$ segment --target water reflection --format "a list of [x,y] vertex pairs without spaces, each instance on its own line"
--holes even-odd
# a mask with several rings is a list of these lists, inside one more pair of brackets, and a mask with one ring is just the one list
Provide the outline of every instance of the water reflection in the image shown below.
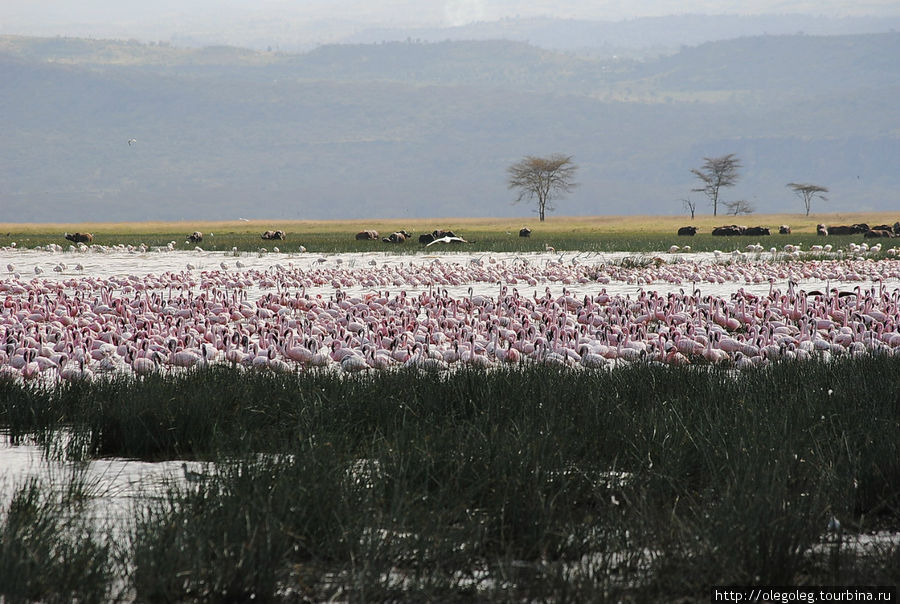
[[[14,439],[4,432],[0,437],[0,510],[6,509],[14,493],[30,480],[35,479],[39,484],[54,490],[68,489],[73,480],[84,485],[87,497],[88,513],[100,525],[123,528],[126,521],[133,517],[134,503],[164,494],[166,485],[184,481],[183,460],[152,462],[120,458],[108,458],[85,461],[73,461],[55,452],[56,446],[44,446],[32,438]],[[187,462],[191,471],[200,471],[201,463]],[[60,438],[64,440],[67,435],[61,433]]]

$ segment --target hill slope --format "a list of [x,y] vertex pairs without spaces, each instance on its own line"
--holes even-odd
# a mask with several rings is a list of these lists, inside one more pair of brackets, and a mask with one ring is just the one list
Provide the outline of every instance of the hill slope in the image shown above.
[[900,194],[900,111],[894,101],[900,92],[900,33],[850,36],[768,36],[709,43],[647,62],[577,57],[507,41],[337,45],[295,55],[227,48],[191,49],[95,40],[0,38],[0,103],[6,123],[0,155],[0,205],[4,221],[155,220],[249,218],[319,219],[388,216],[526,216],[531,208],[513,205],[505,184],[505,167],[526,154],[570,153],[577,158],[579,189],[556,205],[565,214],[680,213],[680,202],[697,184],[689,172],[705,157],[734,152],[743,160],[742,180],[725,197],[749,199],[760,212],[789,211],[800,204],[784,186],[789,181],[811,181],[831,188],[827,211],[896,209]]

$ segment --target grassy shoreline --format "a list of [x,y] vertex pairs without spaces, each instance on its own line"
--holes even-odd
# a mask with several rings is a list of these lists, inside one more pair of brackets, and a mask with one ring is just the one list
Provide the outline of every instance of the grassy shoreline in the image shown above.
[[387,233],[401,229],[416,233],[429,232],[437,228],[478,232],[494,232],[498,231],[516,233],[523,225],[546,234],[579,232],[616,234],[622,233],[673,234],[679,226],[695,225],[702,231],[709,231],[715,226],[730,224],[760,225],[777,228],[781,224],[791,225],[794,233],[815,233],[815,224],[848,224],[865,222],[871,225],[884,223],[891,224],[900,218],[897,213],[883,212],[841,212],[837,213],[817,213],[807,216],[800,214],[757,214],[746,216],[723,216],[699,215],[693,220],[683,215],[662,216],[658,215],[551,216],[542,224],[535,217],[493,218],[450,217],[403,219],[340,220],[318,221],[267,219],[246,221],[182,221],[160,222],[22,223],[0,222],[0,237],[38,233],[87,231],[96,234],[138,235],[151,233],[181,233],[186,236],[195,230],[257,234],[268,229],[278,229],[299,233],[355,233],[361,230],[374,229]]
[[[72,244],[63,237],[63,232],[93,232],[93,244],[155,247],[190,250],[198,246],[208,252],[222,251],[256,252],[263,248],[285,252],[341,253],[370,252],[407,254],[424,251],[517,252],[543,252],[550,248],[560,251],[651,253],[668,250],[672,245],[690,245],[693,251],[741,250],[751,242],[780,248],[786,243],[808,247],[824,240],[815,233],[816,223],[841,224],[864,222],[870,224],[893,223],[894,217],[887,214],[837,214],[806,217],[785,214],[764,216],[713,218],[705,215],[692,223],[700,230],[695,237],[679,237],[676,230],[688,222],[682,216],[618,216],[553,218],[542,224],[535,220],[462,218],[458,219],[349,221],[292,221],[52,224],[0,224],[0,248],[16,242],[17,247],[30,249],[54,244],[66,248]],[[710,232],[714,226],[732,223],[769,226],[773,234],[768,237],[713,237]],[[436,228],[449,229],[468,240],[468,244],[425,248],[417,239],[418,234],[430,232]],[[413,239],[400,246],[379,241],[356,241],[354,234],[365,229],[377,229],[383,236],[402,228],[413,234]],[[828,237],[827,241],[836,248],[863,241],[863,235]],[[263,231],[277,228],[286,231],[286,239],[266,241],[259,236]],[[204,232],[204,240],[198,244],[188,241],[188,235],[195,230]],[[792,235],[778,235],[779,224],[792,224]],[[533,229],[531,238],[518,237],[519,228],[526,225]]]

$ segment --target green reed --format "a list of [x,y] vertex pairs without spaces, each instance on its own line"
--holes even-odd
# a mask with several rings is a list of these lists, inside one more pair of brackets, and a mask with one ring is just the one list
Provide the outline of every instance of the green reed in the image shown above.
[[829,362],[786,363],[743,373],[720,367],[677,368],[643,363],[598,372],[530,365],[486,371],[463,370],[442,374],[407,370],[349,376],[315,371],[282,374],[217,368],[37,391],[18,386],[37,411],[30,415],[0,411],[2,422],[23,421],[17,430],[50,433],[66,425],[90,455],[205,458],[212,462],[204,479],[188,485],[174,480],[165,496],[140,504],[132,531],[130,584],[140,600],[329,599],[635,599],[705,597],[705,586],[719,583],[846,584],[858,581],[897,582],[897,548],[886,547],[872,563],[885,570],[874,572],[845,548],[826,561],[813,555],[833,515],[850,532],[879,526],[897,530],[900,505],[900,360],[883,356]]
[[16,489],[0,513],[0,600],[10,602],[98,602],[111,600],[114,595],[116,570],[115,553],[104,531],[95,526],[85,511],[85,500],[89,497],[83,475],[76,470],[62,486],[30,477]]

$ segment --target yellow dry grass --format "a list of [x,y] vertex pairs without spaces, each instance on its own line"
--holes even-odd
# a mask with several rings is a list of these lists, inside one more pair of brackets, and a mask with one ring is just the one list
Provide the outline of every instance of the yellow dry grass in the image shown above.
[[281,229],[288,232],[345,233],[371,229],[384,233],[405,229],[414,233],[429,232],[437,228],[465,232],[516,231],[525,226],[544,234],[563,233],[637,233],[645,234],[662,233],[669,234],[680,226],[695,225],[702,232],[709,232],[713,227],[727,224],[760,225],[775,229],[782,224],[790,225],[795,233],[814,233],[817,223],[833,225],[858,223],[877,224],[892,224],[900,218],[897,213],[879,212],[856,213],[844,212],[805,216],[801,214],[763,214],[739,217],[702,215],[692,220],[683,215],[671,216],[640,215],[618,216],[551,216],[542,224],[535,218],[457,218],[302,221],[288,220],[217,221],[85,223],[0,223],[0,233],[24,234],[62,232],[90,232],[95,234],[190,233],[194,231],[232,233],[258,233],[270,229]]

